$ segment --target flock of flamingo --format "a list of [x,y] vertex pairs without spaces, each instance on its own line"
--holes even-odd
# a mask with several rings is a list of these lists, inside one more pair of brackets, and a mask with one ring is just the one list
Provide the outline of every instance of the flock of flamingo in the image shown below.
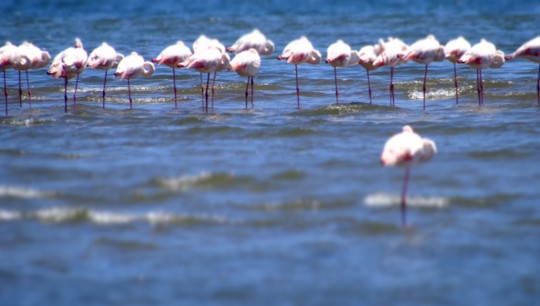
[[[114,76],[127,80],[129,102],[132,109],[130,79],[139,76],[151,77],[155,70],[154,63],[172,68],[175,104],[177,108],[176,68],[193,69],[200,72],[203,107],[208,112],[210,78],[213,73],[212,90],[212,105],[214,100],[216,73],[222,71],[235,71],[241,76],[247,77],[245,96],[247,109],[250,94],[253,106],[253,79],[261,65],[261,55],[271,55],[274,51],[274,43],[258,30],[253,31],[240,37],[232,46],[227,48],[216,39],[210,39],[202,34],[193,44],[193,51],[181,41],[167,47],[150,63],[134,52],[125,57],[105,42],[88,55],[80,39],[75,39],[75,46],[65,49],[53,59],[47,74],[64,80],[64,99],[66,113],[68,108],[67,88],[69,79],[76,77],[73,100],[75,106],[79,75],[88,67],[105,71],[102,95],[104,109],[105,105],[107,76],[110,69],[116,69]],[[360,65],[366,70],[370,103],[372,103],[372,94],[369,76],[369,72],[384,66],[390,66],[390,105],[395,106],[394,77],[394,70],[396,66],[412,61],[425,65],[423,88],[424,100],[423,107],[425,110],[426,83],[429,64],[446,59],[453,63],[456,95],[456,104],[459,96],[456,63],[468,65],[477,70],[477,88],[479,105],[483,105],[484,97],[482,69],[491,68],[499,68],[508,60],[516,58],[524,58],[540,64],[540,36],[525,43],[513,53],[506,56],[491,43],[483,39],[473,46],[462,37],[451,40],[445,45],[441,45],[433,35],[429,35],[409,46],[398,38],[388,38],[387,41],[379,40],[377,44],[366,46],[357,51],[341,40],[328,47],[326,62],[334,68],[336,104],[339,104],[339,97],[337,67],[346,67]],[[49,63],[51,56],[31,43],[25,42],[18,46],[8,42],[0,49],[0,67],[4,74],[5,110],[8,114],[8,93],[6,83],[6,70],[11,67],[19,72],[19,102],[22,107],[21,71],[25,71],[28,90],[28,100],[31,108],[31,93],[28,78],[28,70],[44,68]],[[295,65],[297,104],[300,109],[300,91],[298,83],[298,65],[304,63],[319,64],[322,58],[321,53],[315,49],[309,40],[304,36],[289,43],[278,58]],[[540,104],[540,68],[537,86],[538,104]],[[232,61],[227,52],[236,53]],[[206,86],[203,81],[203,74],[207,74]]]

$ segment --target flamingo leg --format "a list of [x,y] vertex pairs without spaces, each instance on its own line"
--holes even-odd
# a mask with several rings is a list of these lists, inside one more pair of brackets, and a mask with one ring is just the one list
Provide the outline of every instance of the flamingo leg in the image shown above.
[[4,83],[4,87],[5,105],[5,111],[6,117],[8,114],[8,95],[6,79],[6,73],[5,69],[3,69]]
[[68,81],[67,77],[63,78],[65,79],[64,84],[64,95],[65,109],[65,113],[69,112],[68,111],[68,106],[67,102],[68,100],[67,95],[67,91]]
[[205,94],[204,94],[205,92],[203,84],[203,77],[201,72],[200,74],[200,82],[201,90],[202,104],[203,110],[205,107]]
[[214,107],[215,91],[215,84],[216,80],[217,72],[214,72],[213,82],[212,87],[212,110]]
[[299,98],[300,93],[298,81],[298,73],[297,64],[295,64],[295,69],[296,85],[297,101],[297,106],[299,110],[300,108],[300,96]]
[[245,93],[245,109],[248,109],[248,99],[249,93],[248,95],[249,90],[250,78],[248,75],[246,86]]
[[106,69],[105,72],[103,87],[102,94],[102,108],[105,109],[105,104],[106,90],[106,86],[108,73],[108,69]]
[[251,103],[253,109],[254,106],[254,76],[251,76]]
[[458,104],[458,98],[459,94],[458,87],[457,74],[456,63],[454,63],[454,76],[455,82],[453,83],[455,83],[456,99],[456,104]]
[[483,106],[484,104],[484,91],[483,82],[482,71],[483,70],[479,69],[479,81],[480,93],[480,105]]
[[537,83],[537,95],[538,105],[540,105],[540,64],[539,67]]
[[370,102],[370,106],[372,103],[372,92],[370,82],[370,77],[369,70],[366,69],[368,85],[368,90]]
[[425,71],[423,85],[423,108],[424,112],[426,108],[426,93],[427,89],[426,85],[428,69],[428,65],[425,65]]
[[394,68],[395,67],[391,66],[391,74],[390,91],[390,106],[395,106],[395,102],[394,87]]
[[29,108],[31,108],[32,104],[31,106],[31,92],[29,84],[29,81],[28,70],[24,71],[26,72],[27,91],[29,104]]
[[401,209],[402,225],[404,228],[407,224],[406,211],[406,199],[410,174],[410,168],[406,168],[402,191],[401,200]]
[[173,86],[175,101],[175,109],[177,109],[177,94],[176,77],[175,68],[172,68],[173,74]]
[[337,78],[337,67],[334,67],[335,84],[335,89],[336,101],[336,105],[339,105],[338,97],[339,97],[338,87]]
[[477,82],[477,89],[479,105],[481,105],[481,97],[480,80],[480,76],[479,69],[476,70]]
[[21,72],[19,69],[18,73],[19,89],[19,97],[20,107],[22,107],[22,95],[21,78]]
[[210,73],[208,73],[206,88],[205,93],[205,112],[208,113],[208,92],[210,80]]
[[128,88],[128,94],[130,106],[130,109],[132,109],[132,103],[133,105],[132,100],[130,86],[130,80],[131,79],[127,78]]
[[76,97],[78,85],[79,78],[79,74],[77,74],[76,79],[75,87],[74,89],[73,106],[74,112],[76,109],[76,103],[77,97]]

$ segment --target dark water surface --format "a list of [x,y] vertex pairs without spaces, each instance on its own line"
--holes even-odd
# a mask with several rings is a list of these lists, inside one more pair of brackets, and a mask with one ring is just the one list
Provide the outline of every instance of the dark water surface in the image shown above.
[[[389,69],[382,68],[372,73],[374,104],[369,106],[364,69],[357,66],[338,70],[342,105],[335,106],[333,70],[326,64],[299,66],[302,109],[296,109],[294,66],[274,60],[288,42],[305,34],[325,56],[327,46],[341,38],[355,48],[395,35],[410,44],[432,32],[443,44],[461,34],[474,43],[485,37],[507,54],[538,34],[540,5],[534,1],[427,3],[420,1],[391,1],[369,4],[353,1],[253,1],[225,1],[128,1],[8,1],[0,17],[0,40],[19,44],[26,39],[56,55],[80,36],[88,52],[105,40],[125,55],[135,50],[149,60],[178,39],[190,44],[202,33],[230,45],[241,35],[257,27],[276,43],[276,54],[265,58],[255,82],[255,108],[244,111],[244,79],[229,71],[218,75],[215,109],[206,115],[200,110],[199,74],[178,69],[179,109],[173,109],[171,69],[159,66],[151,79],[133,79],[134,110],[128,110],[127,83],[111,77],[106,110],[101,109],[102,72],[88,69],[81,76],[76,111],[63,112],[63,82],[47,76],[44,69],[29,72],[34,104],[19,106],[17,72],[7,70],[10,116],[0,116],[0,305],[203,305],[212,304],[241,305],[533,305],[540,300],[540,165],[540,109],[536,103],[537,64],[519,60],[507,63],[500,69],[484,71],[485,107],[478,107],[475,70],[458,66],[461,100],[456,106],[451,63],[433,63],[429,71],[427,111],[422,111],[422,66],[412,62],[396,68],[396,108],[389,107]],[[378,159],[385,141],[406,124],[437,143],[439,153],[430,163],[411,170],[409,228],[400,227],[399,202],[403,170],[382,168]]]

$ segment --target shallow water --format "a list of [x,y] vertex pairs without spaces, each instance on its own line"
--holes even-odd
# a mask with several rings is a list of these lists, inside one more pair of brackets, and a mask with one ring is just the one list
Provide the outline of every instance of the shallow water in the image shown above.
[[[455,104],[452,67],[447,61],[430,65],[426,111],[422,111],[422,66],[410,62],[396,68],[396,108],[389,107],[389,69],[383,68],[371,73],[374,103],[369,106],[365,73],[359,66],[338,70],[341,105],[335,106],[333,71],[328,65],[299,65],[302,109],[296,109],[294,67],[274,59],[289,41],[305,34],[324,55],[328,45],[340,38],[356,48],[388,36],[400,37],[409,44],[431,32],[443,43],[461,34],[474,43],[484,36],[508,54],[536,34],[540,8],[536,2],[475,4],[461,2],[451,5],[398,1],[364,5],[346,1],[311,1],[302,7],[283,1],[270,2],[210,1],[191,4],[164,1],[151,6],[140,0],[129,3],[10,1],[0,21],[0,39],[17,43],[28,40],[56,55],[80,36],[88,51],[106,40],[124,55],[135,50],[148,59],[179,39],[190,43],[203,33],[228,45],[256,26],[276,43],[276,54],[265,58],[255,82],[255,107],[244,110],[244,80],[233,73],[218,74],[215,108],[208,114],[202,113],[198,73],[178,69],[179,109],[174,109],[170,68],[158,67],[152,78],[133,80],[134,110],[128,110],[126,83],[110,77],[106,110],[101,108],[102,71],[87,70],[81,75],[76,109],[63,112],[63,82],[45,75],[45,69],[30,72],[32,109],[23,94],[23,107],[19,107],[17,73],[8,69],[9,115],[0,118],[0,305],[209,304],[295,304],[506,305],[532,305],[540,299],[539,189],[540,167],[536,166],[540,149],[536,81],[539,66],[526,61],[507,62],[501,69],[484,71],[485,107],[477,107],[475,71],[459,66],[460,104]],[[409,194],[408,228],[401,228],[399,204],[403,170],[380,167],[379,156],[385,141],[406,124],[437,143],[438,155],[429,163],[412,170]]]

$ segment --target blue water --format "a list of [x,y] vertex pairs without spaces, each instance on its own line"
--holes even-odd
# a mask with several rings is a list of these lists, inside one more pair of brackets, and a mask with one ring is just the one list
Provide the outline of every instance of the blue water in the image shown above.
[[[276,54],[264,58],[255,82],[255,108],[244,111],[244,79],[229,71],[218,75],[215,108],[208,114],[202,112],[198,73],[178,69],[179,108],[175,111],[170,68],[159,66],[152,78],[132,80],[134,109],[129,111],[126,82],[110,77],[106,110],[101,109],[102,72],[88,69],[81,76],[76,110],[63,111],[63,80],[53,80],[43,69],[30,72],[33,105],[29,109],[25,94],[19,107],[17,72],[8,69],[9,115],[0,118],[0,305],[486,305],[536,305],[540,299],[540,212],[539,195],[540,109],[536,103],[537,65],[521,59],[506,63],[502,68],[484,71],[485,105],[478,108],[475,70],[459,66],[460,104],[455,104],[452,67],[447,61],[430,65],[427,110],[422,111],[423,66],[411,62],[396,68],[396,107],[389,107],[389,69],[383,67],[371,74],[375,103],[368,105],[365,70],[357,66],[338,70],[341,106],[335,104],[333,70],[327,65],[299,65],[302,109],[296,109],[294,67],[274,59],[288,42],[305,34],[324,55],[328,46],[340,38],[356,49],[393,35],[410,44],[432,32],[442,43],[463,34],[472,44],[485,37],[507,54],[538,34],[540,5],[535,1],[425,3],[421,1],[389,1],[370,3],[351,1],[228,1],[126,1],[6,1],[0,20],[0,40],[18,44],[27,39],[54,55],[72,44],[80,36],[88,53],[104,40],[126,55],[135,50],[148,60],[179,39],[191,44],[201,33],[230,45],[241,35],[257,27],[276,43]],[[432,161],[412,170],[409,194],[408,228],[401,227],[399,200],[404,170],[381,167],[379,158],[384,142],[406,124],[435,141],[439,151]],[[74,84],[70,81],[70,104]]]

